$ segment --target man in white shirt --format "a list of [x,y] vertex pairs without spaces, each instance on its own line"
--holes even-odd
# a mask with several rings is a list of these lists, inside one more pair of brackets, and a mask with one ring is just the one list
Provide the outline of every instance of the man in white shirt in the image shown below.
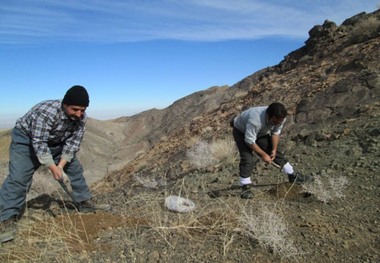
[[254,168],[255,163],[253,153],[255,153],[265,162],[269,164],[274,163],[281,167],[282,171],[287,174],[290,183],[303,183],[311,179],[310,177],[295,173],[291,164],[287,160],[282,152],[278,150],[281,131],[286,120],[287,111],[283,104],[276,102],[268,106],[254,107],[244,111],[231,122],[231,126],[233,126],[233,136],[239,151],[240,155],[239,173],[240,177],[240,184],[242,188],[241,198],[246,199],[251,199],[253,195],[250,189],[252,185],[251,178],[251,174]]

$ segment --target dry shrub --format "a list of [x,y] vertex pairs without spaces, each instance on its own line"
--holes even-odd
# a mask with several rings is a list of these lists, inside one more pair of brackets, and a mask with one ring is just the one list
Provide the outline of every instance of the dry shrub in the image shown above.
[[236,159],[237,154],[234,142],[228,140],[218,140],[212,143],[208,143],[202,140],[195,144],[192,148],[188,150],[186,155],[191,163],[193,165],[197,168],[205,168],[210,165],[216,165],[221,164],[226,165],[234,163]]
[[213,162],[211,154],[211,150],[208,143],[204,141],[199,141],[199,142],[189,149],[186,154],[187,157],[191,163],[193,165],[197,168],[204,168],[212,164]]
[[237,153],[235,142],[229,139],[224,139],[226,140],[218,140],[214,142],[210,145],[211,150],[211,154],[213,158],[217,163],[221,163],[225,165],[230,165],[234,163],[236,161]]
[[341,176],[336,177],[328,176],[316,176],[313,181],[306,183],[302,185],[302,191],[307,192],[316,196],[316,198],[324,203],[327,203],[332,200],[336,199],[340,199],[344,197],[343,193],[345,189],[348,184],[348,178]]
[[170,243],[173,249],[175,245],[170,240],[174,233],[181,236],[186,236],[191,240],[197,240],[197,242],[205,242],[208,240],[213,240],[219,242],[222,246],[224,255],[226,255],[230,246],[233,242],[236,236],[237,236],[236,229],[238,225],[236,216],[237,212],[236,210],[230,209],[221,203],[215,200],[215,202],[211,202],[203,206],[199,206],[193,211],[186,213],[171,213],[166,218],[166,222],[161,221],[162,217],[155,221],[154,225],[150,226],[158,232],[159,232],[162,237],[166,237],[166,242]]
[[259,209],[255,209],[251,207],[244,210],[239,218],[242,232],[257,241],[261,247],[272,250],[276,254],[282,257],[291,257],[300,253],[288,236],[289,236],[287,223],[282,215],[281,210],[275,205],[266,204],[262,203]]
[[18,225],[16,240],[3,247],[0,252],[0,262],[64,262],[69,258],[74,258],[73,254],[76,254],[88,244],[87,235],[85,232],[78,227],[78,222],[73,222],[68,215],[63,216],[61,222],[48,215],[37,218],[29,219],[23,219]]
[[[230,206],[222,201],[217,199],[207,202],[203,200],[194,200],[187,187],[184,180],[182,180],[163,196],[156,193],[143,193],[132,196],[125,201],[126,208],[125,212],[130,216],[137,215],[143,218],[147,219],[147,224],[170,248],[175,249],[179,237],[182,237],[190,241],[205,242],[209,239],[220,243],[223,249],[225,255],[237,235],[236,229],[238,225],[237,215],[240,208],[239,204],[240,200],[236,199],[236,204]],[[171,195],[183,197],[192,200],[195,204],[195,209],[191,211],[183,213],[174,212],[169,210],[165,207],[165,201],[166,197]]]
[[[206,202],[192,199],[196,205],[196,209],[186,213],[177,213],[168,211],[164,205],[165,198],[149,193],[137,195],[128,200],[128,208],[144,218],[149,219],[148,223],[149,227],[153,230],[173,249],[175,248],[178,236],[186,237],[190,240],[200,242],[209,242],[212,240],[220,243],[223,249],[223,254],[226,255],[242,232],[245,235],[249,238],[254,238],[264,249],[270,249],[276,254],[282,257],[294,257],[300,254],[289,237],[287,223],[283,217],[281,211],[279,204],[264,203],[252,206],[247,206],[238,198],[231,200],[227,203],[220,199],[213,199]],[[190,199],[189,190],[187,189],[183,180],[181,184],[173,187],[170,193],[166,193],[167,196],[172,195],[181,196]]]
[[144,177],[137,174],[136,173],[133,177],[138,183],[147,188],[155,189],[156,188],[159,186],[159,182],[154,178]]
[[353,30],[351,34],[351,40],[357,43],[376,37],[379,35],[380,24],[380,20],[375,17],[369,17],[368,19],[362,20],[358,23],[358,24]]

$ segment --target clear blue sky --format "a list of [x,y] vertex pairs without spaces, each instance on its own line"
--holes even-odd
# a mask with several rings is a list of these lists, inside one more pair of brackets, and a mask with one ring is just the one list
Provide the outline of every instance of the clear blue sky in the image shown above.
[[11,128],[18,117],[22,116],[31,107],[42,100],[62,98],[68,88],[77,84],[85,86],[90,94],[89,116],[98,119],[109,119],[122,116],[129,116],[150,108],[165,108],[177,100],[194,92],[218,85],[232,85],[247,76],[265,67],[277,64],[290,52],[302,46],[308,37],[308,32],[314,25],[321,24],[327,19],[340,24],[346,19],[360,12],[374,12],[380,5],[380,0],[260,0],[136,0],[2,0],[0,8],[0,128]]

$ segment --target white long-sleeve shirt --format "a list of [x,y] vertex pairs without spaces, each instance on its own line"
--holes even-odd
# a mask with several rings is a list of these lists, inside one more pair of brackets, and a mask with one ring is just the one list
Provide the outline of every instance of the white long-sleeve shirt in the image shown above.
[[255,144],[257,138],[270,134],[280,134],[284,124],[286,120],[286,117],[280,125],[275,125],[268,123],[268,120],[266,112],[268,106],[261,106],[259,107],[253,107],[248,109],[244,111],[234,119],[234,126],[243,133],[245,134],[245,142],[248,144]]

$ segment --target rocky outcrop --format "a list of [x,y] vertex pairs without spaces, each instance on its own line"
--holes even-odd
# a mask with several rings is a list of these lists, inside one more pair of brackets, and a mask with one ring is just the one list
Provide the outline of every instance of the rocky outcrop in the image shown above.
[[341,26],[337,26],[334,22],[327,20],[321,25],[314,26],[309,32],[309,39],[305,42],[305,46],[290,53],[285,58],[277,67],[280,72],[285,72],[295,68],[297,65],[305,63],[317,63],[335,53],[339,53],[344,49],[348,47],[359,43],[363,43],[379,36],[380,32],[380,11],[378,10],[370,14],[360,13],[344,21]]

